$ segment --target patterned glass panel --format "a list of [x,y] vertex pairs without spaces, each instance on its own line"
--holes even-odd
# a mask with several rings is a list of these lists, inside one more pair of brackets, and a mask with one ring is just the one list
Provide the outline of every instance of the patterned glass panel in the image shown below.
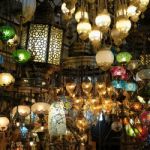
[[62,41],[63,35],[63,31],[60,29],[53,27],[51,27],[50,39],[49,44],[49,48],[48,63],[54,64],[57,65],[61,64],[60,63],[61,53]]
[[47,45],[48,31],[49,28],[48,25],[36,24],[31,24],[29,33],[28,46],[28,50],[29,48],[32,52],[34,56],[34,61],[39,62],[46,62],[47,49]]

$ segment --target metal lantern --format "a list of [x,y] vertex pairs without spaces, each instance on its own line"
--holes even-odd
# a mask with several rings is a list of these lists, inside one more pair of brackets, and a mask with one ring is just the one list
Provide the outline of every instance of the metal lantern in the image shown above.
[[9,73],[0,73],[0,86],[6,86],[10,85],[10,84],[15,82],[15,80],[13,76]]
[[4,131],[7,130],[9,123],[9,119],[6,117],[0,117],[0,131]]
[[105,47],[107,48],[103,48],[98,51],[96,55],[96,60],[97,64],[101,69],[106,70],[110,68],[114,61],[114,56],[112,52],[109,47]]
[[24,47],[32,52],[34,57],[34,61],[37,62],[53,64],[58,65],[60,64],[61,54],[62,42],[63,34],[63,30],[59,28],[57,28],[48,24],[31,24],[24,30],[22,40],[22,47]]
[[132,55],[128,52],[122,52],[118,53],[116,57],[117,61],[117,62],[122,63],[129,63],[132,57]]
[[31,108],[32,112],[36,114],[48,114],[49,109],[50,105],[47,103],[42,102],[38,102],[34,104],[31,106]]
[[4,25],[6,26],[1,26],[0,29],[0,40],[5,41],[6,41],[13,38],[15,35],[15,29],[12,27],[8,25]]
[[30,113],[30,107],[25,105],[21,105],[14,107],[12,111],[12,114],[14,117],[17,112],[18,112],[20,116],[24,116],[24,117],[29,115]]
[[15,50],[12,54],[13,58],[19,63],[26,63],[31,57],[31,53],[29,51],[22,49],[17,49],[19,50]]

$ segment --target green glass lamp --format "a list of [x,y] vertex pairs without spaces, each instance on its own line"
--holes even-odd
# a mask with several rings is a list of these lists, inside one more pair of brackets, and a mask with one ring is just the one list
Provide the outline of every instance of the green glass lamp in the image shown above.
[[4,25],[6,26],[1,26],[0,29],[0,40],[5,41],[6,41],[13,38],[15,35],[15,29],[12,27],[8,25]]
[[118,63],[129,63],[132,58],[132,55],[128,52],[121,52],[117,54],[116,59]]
[[24,49],[17,49],[19,50],[15,50],[12,54],[13,58],[19,63],[26,63],[31,57],[31,53],[28,51]]

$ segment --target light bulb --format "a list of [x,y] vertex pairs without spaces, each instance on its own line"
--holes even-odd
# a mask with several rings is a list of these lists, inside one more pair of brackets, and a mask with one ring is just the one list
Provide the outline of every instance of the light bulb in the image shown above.
[[34,145],[34,141],[30,141],[30,146],[33,146]]
[[16,122],[16,126],[19,127],[20,126],[20,122]]

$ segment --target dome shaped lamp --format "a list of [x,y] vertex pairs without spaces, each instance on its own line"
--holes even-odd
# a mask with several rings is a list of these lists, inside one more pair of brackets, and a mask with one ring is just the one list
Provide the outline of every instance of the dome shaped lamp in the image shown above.
[[23,116],[24,117],[29,115],[30,113],[30,107],[25,105],[21,105],[14,107],[12,111],[12,114],[14,117],[17,112],[18,112],[20,116]]
[[63,3],[61,6],[61,11],[64,12],[62,13],[66,15],[70,13],[72,15],[75,11],[75,5],[73,8],[72,7],[70,11],[69,7],[68,9],[66,3]]
[[9,123],[9,119],[6,117],[0,117],[0,131],[6,131],[8,127]]
[[6,41],[13,38],[15,35],[15,29],[13,27],[6,25],[5,26],[1,26],[0,29],[0,40],[5,41]]
[[91,25],[87,19],[84,18],[82,19],[81,20],[78,24],[77,27],[77,31],[79,35],[79,36],[82,40],[86,40],[88,37],[88,35],[91,30]]
[[38,103],[33,104],[31,107],[32,112],[36,114],[48,114],[48,113],[50,106],[48,103],[40,102],[36,102]]
[[110,68],[114,61],[114,56],[112,52],[109,47],[105,47],[107,48],[103,48],[98,51],[96,55],[96,61],[98,66],[103,70],[108,70]]
[[28,51],[23,49],[19,49],[15,51],[12,53],[13,58],[19,63],[26,63],[31,57],[31,53]]
[[130,4],[127,9],[127,15],[128,17],[132,17],[132,16],[136,15],[137,7],[135,5],[131,4]]
[[99,28],[100,26],[100,28],[103,32],[107,32],[109,27],[111,23],[111,20],[110,15],[106,9],[105,9],[97,15],[95,19],[95,23]]
[[6,86],[10,85],[10,84],[15,82],[15,80],[13,76],[9,73],[0,73],[0,86]]
[[118,63],[129,63],[132,57],[132,55],[128,52],[121,52],[117,54],[116,59]]

